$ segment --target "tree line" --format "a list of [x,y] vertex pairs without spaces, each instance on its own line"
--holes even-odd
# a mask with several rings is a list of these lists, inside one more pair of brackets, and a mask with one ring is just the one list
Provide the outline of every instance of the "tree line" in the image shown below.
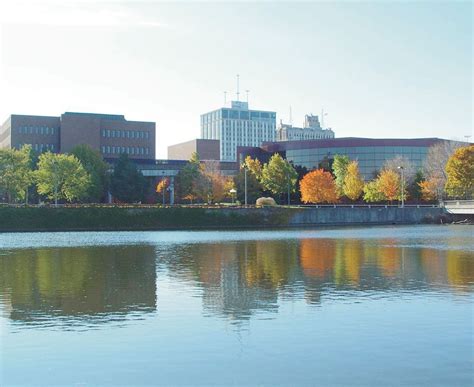
[[[247,156],[235,176],[223,176],[218,161],[200,161],[197,154],[193,154],[190,160],[180,171],[174,180],[175,199],[179,203],[215,203],[234,201],[244,203],[247,191],[247,204],[254,204],[259,197],[271,196],[280,203],[328,203],[364,201],[369,203],[398,201],[402,198],[415,201],[432,201],[447,197],[472,198],[474,190],[474,145],[464,146],[451,142],[440,142],[429,149],[423,168],[417,171],[407,158],[399,156],[387,161],[373,179],[366,182],[360,172],[357,160],[350,160],[347,156],[337,155],[332,159],[324,159],[316,169],[309,171],[303,167],[294,165],[276,152],[266,164]],[[36,153],[27,145],[19,149],[0,149],[0,201],[12,203],[24,203],[45,201],[95,203],[107,201],[109,192],[116,202],[131,203],[142,202],[150,191],[150,184],[126,154],[121,155],[113,168],[103,160],[99,152],[86,145],[78,145],[68,154]],[[169,190],[170,180],[166,177],[157,183],[147,201],[166,201],[166,194]]]
[[[247,182],[247,202],[253,205],[258,197],[271,196],[281,203],[286,203],[289,196],[292,203],[330,203],[363,201],[369,203],[400,201],[402,199],[416,201],[433,201],[447,197],[472,198],[474,190],[474,145],[462,147],[460,143],[440,142],[429,149],[423,167],[417,171],[407,157],[398,156],[386,161],[381,170],[370,181],[365,181],[360,172],[358,160],[350,160],[348,156],[337,155],[331,160],[323,160],[316,169],[309,171],[286,160],[278,153],[274,154],[267,163],[262,164],[258,159],[253,159],[249,156],[244,160],[237,175],[232,178],[221,175],[218,169],[218,162],[201,162],[195,153],[176,178],[176,190],[178,200],[191,202],[217,203],[231,197],[233,191],[241,204],[245,201],[245,174]],[[164,192],[166,185],[162,180],[157,188],[157,192]]]
[[68,154],[59,154],[48,152],[39,154],[33,151],[31,145],[26,145],[19,149],[0,149],[0,201],[11,203],[23,203],[49,201],[56,203],[63,202],[97,203],[107,201],[107,195],[109,191],[118,201],[127,202],[137,202],[142,200],[146,187],[146,181],[141,173],[125,154],[121,155],[112,173],[111,168],[103,159],[99,152],[86,145],[78,145]]

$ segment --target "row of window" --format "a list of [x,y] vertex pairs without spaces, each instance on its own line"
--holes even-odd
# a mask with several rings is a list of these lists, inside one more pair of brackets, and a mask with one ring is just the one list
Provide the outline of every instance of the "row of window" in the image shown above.
[[276,120],[276,113],[274,112],[255,111],[243,110],[242,111],[231,109],[222,109],[220,110],[205,114],[201,116],[201,124],[207,123],[218,120],[224,119],[247,120]]
[[48,135],[54,135],[57,133],[58,129],[53,127],[43,126],[19,126],[17,130],[18,134],[27,134]]
[[55,145],[53,144],[34,143],[36,144],[19,143],[21,144],[18,144],[18,149],[20,149],[25,145],[31,145],[31,146],[34,151],[41,152],[52,151],[53,153],[56,149]]
[[118,138],[145,139],[149,139],[150,133],[147,131],[142,131],[120,130],[104,130],[106,129],[102,130],[102,137],[109,138]]
[[123,154],[123,153],[131,155],[149,155],[150,151],[151,150],[147,147],[136,147],[110,146],[103,146],[102,145],[101,150],[103,154]]

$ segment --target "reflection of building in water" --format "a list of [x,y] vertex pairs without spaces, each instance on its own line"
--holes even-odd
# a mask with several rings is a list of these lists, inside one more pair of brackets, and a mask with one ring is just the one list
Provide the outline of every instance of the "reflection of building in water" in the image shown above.
[[9,318],[33,321],[44,316],[66,316],[107,321],[107,316],[113,314],[115,318],[133,311],[154,311],[156,307],[156,273],[153,247],[144,246],[118,247],[57,248],[53,249],[18,250],[8,254],[8,259],[0,259],[0,285],[4,292],[10,292],[12,310]]

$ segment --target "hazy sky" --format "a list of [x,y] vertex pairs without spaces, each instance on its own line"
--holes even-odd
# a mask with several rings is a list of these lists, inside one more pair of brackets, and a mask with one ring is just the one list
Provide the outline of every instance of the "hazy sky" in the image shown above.
[[294,125],[301,124],[305,113],[319,114],[322,108],[327,112],[326,121],[338,136],[397,137],[437,137],[461,139],[472,132],[473,113],[472,32],[473,6],[471,2],[413,2],[409,1],[337,2],[223,2],[217,3],[137,1],[0,1],[0,118],[2,122],[11,114],[59,115],[66,111],[125,114],[126,119],[156,121],[158,157],[165,158],[168,145],[200,137],[200,114],[223,106],[223,91],[228,90],[228,99],[235,96],[235,74],[240,74],[243,100],[249,88],[249,107],[277,111],[277,120],[288,121],[291,104]]

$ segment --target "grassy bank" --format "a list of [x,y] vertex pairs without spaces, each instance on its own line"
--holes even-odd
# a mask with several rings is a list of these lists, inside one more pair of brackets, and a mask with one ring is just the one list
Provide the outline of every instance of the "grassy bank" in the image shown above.
[[50,207],[0,207],[0,231],[57,231],[80,230],[149,230],[172,229],[198,229],[226,227],[250,227],[270,225],[278,227],[287,224],[289,215],[293,210],[281,208],[277,209],[205,208],[192,208],[174,207],[170,208],[150,207],[145,208],[135,207],[62,207],[58,208]]

